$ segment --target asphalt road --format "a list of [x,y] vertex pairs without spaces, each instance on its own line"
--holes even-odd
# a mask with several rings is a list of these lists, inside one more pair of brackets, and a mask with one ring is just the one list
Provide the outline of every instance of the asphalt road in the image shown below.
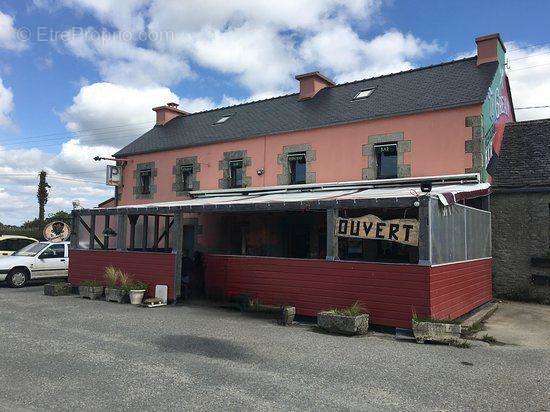
[[256,318],[222,309],[199,307],[171,307],[147,309],[74,297],[44,297],[40,286],[16,290],[0,286],[0,409],[84,409],[117,410],[129,409],[160,410],[188,409],[231,410],[242,409],[343,410],[541,410],[550,408],[550,350],[510,346],[477,345],[469,349],[395,341],[390,335],[375,334],[365,337],[348,338],[318,333],[309,326],[280,327],[269,320]]

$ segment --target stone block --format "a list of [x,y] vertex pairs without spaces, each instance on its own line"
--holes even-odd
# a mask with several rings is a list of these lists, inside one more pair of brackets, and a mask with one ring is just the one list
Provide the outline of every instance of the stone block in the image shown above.
[[321,328],[329,332],[347,335],[363,335],[367,333],[369,322],[369,314],[364,314],[356,316],[348,316],[336,314],[329,311],[317,313],[317,325]]

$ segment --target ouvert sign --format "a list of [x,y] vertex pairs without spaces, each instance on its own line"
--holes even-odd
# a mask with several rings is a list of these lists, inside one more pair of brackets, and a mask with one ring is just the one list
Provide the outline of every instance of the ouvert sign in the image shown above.
[[385,240],[414,246],[418,245],[419,222],[415,219],[394,219],[385,221],[374,215],[366,215],[361,217],[351,218],[338,218],[337,224],[335,230],[337,236],[364,239]]

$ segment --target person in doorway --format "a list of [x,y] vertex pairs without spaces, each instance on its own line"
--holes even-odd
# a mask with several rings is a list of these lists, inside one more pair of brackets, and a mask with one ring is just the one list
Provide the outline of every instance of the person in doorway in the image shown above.
[[193,261],[189,255],[189,252],[186,248],[183,252],[182,262],[181,269],[181,296],[185,299],[183,300],[187,300],[191,297],[190,283],[193,270]]

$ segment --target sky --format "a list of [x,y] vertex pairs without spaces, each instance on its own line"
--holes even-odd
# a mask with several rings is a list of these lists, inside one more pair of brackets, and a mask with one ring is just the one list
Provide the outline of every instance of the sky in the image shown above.
[[[183,110],[194,112],[298,91],[295,75],[318,69],[339,83],[400,71],[464,57],[475,54],[475,37],[496,32],[500,33],[508,49],[507,64],[515,108],[550,105],[550,31],[548,24],[550,2],[542,1],[493,1],[305,0],[194,0],[0,0],[0,223],[18,224],[37,216],[36,188],[38,170],[46,170],[51,188],[47,211],[70,210],[75,200],[85,207],[92,207],[112,196],[113,190],[105,185],[105,163],[92,161],[94,155],[109,156],[151,127],[155,117],[151,108],[172,101],[178,102]],[[523,120],[550,117],[550,108],[517,109],[517,120]]]

